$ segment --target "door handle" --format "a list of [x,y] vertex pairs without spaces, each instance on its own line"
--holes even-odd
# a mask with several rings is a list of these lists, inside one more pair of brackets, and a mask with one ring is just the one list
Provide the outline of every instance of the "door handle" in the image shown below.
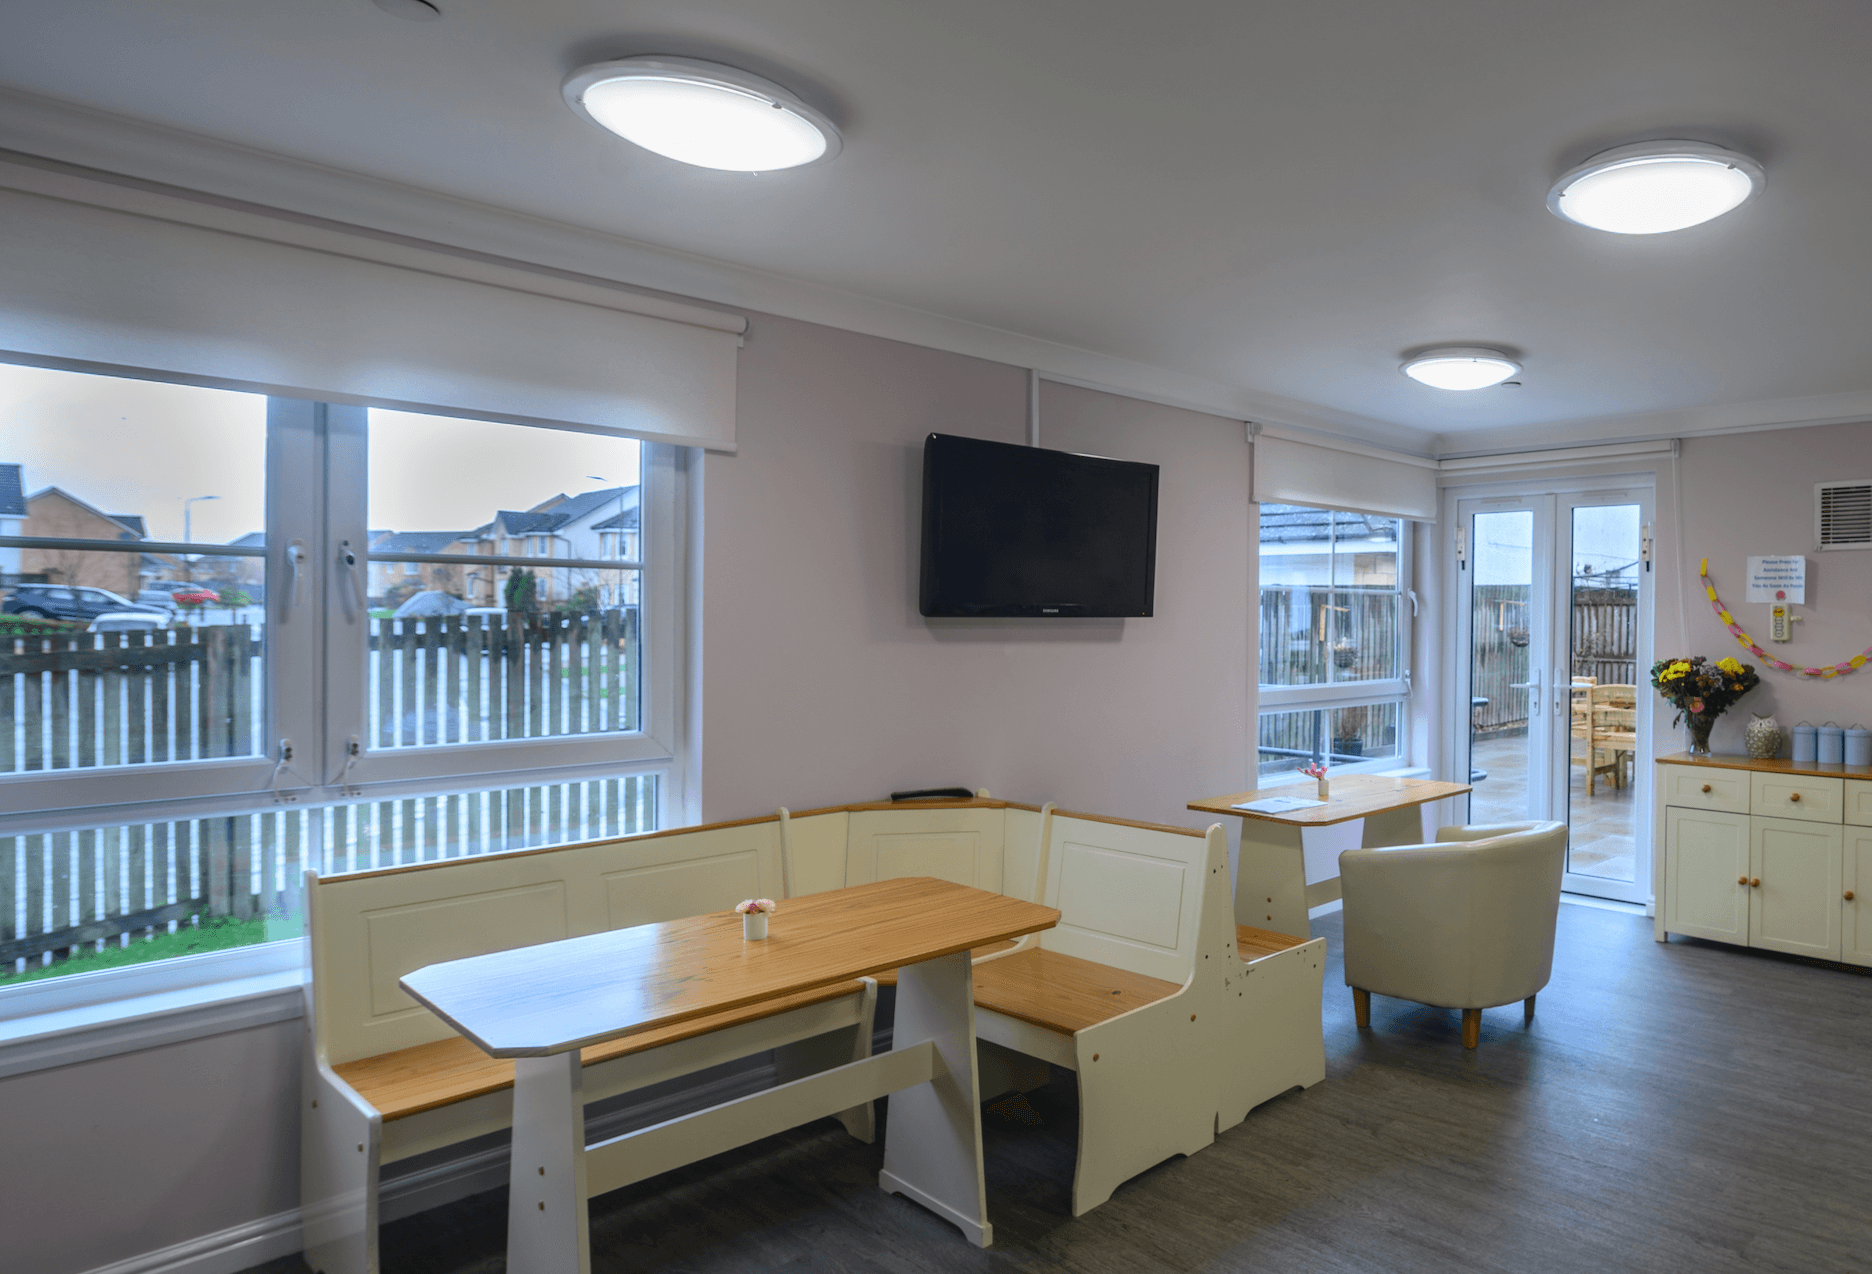
[[1538,671],[1532,671],[1528,681],[1521,683],[1509,683],[1508,688],[1526,689],[1530,691],[1528,703],[1530,717],[1541,713],[1541,679]]

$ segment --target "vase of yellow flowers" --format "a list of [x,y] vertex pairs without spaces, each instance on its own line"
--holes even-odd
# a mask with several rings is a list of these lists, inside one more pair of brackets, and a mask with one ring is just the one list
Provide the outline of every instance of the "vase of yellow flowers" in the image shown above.
[[1743,695],[1757,686],[1760,680],[1754,668],[1728,656],[1713,663],[1701,656],[1660,661],[1651,668],[1651,683],[1678,712],[1672,724],[1685,723],[1689,734],[1689,753],[1693,756],[1710,756],[1709,734],[1718,717]]

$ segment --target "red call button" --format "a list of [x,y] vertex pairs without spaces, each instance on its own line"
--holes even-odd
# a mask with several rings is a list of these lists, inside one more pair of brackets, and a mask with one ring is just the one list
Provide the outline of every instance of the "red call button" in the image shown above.
[[1786,594],[1784,590],[1777,590],[1776,595],[1777,600],[1785,600]]

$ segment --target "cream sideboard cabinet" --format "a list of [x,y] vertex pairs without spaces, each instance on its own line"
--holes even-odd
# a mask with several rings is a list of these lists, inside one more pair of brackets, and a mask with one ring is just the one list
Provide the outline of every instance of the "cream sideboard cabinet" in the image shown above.
[[1661,858],[1656,935],[1660,941],[1671,933],[1872,967],[1872,768],[1751,760],[1739,757],[1692,758],[1680,753],[1657,761]]

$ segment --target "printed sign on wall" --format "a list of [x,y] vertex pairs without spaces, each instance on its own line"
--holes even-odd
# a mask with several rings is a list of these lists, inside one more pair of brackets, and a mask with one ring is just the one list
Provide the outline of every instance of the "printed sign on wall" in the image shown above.
[[1747,601],[1753,603],[1785,603],[1804,604],[1804,593],[1806,562],[1804,556],[1749,556],[1747,560]]

